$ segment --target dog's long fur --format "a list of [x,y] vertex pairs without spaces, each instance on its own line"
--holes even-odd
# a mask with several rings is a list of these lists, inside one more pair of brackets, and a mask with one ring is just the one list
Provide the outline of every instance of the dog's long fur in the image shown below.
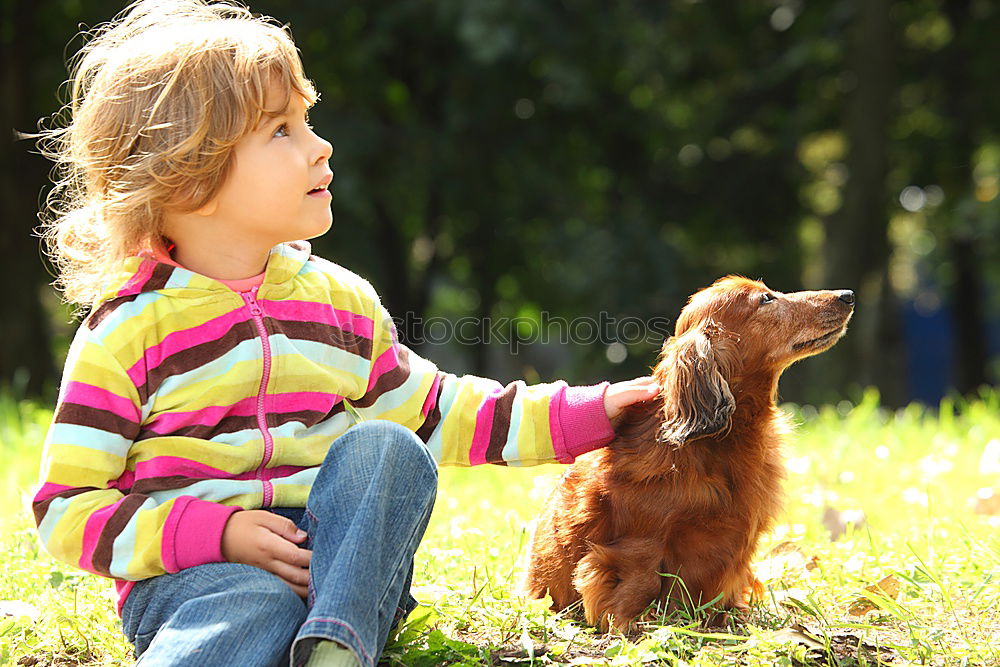
[[755,281],[729,275],[691,297],[675,326],[675,335],[665,342],[654,375],[663,389],[658,399],[627,408],[616,430],[617,438],[607,447],[579,458],[564,476],[540,517],[535,534],[526,582],[528,595],[538,598],[551,594],[554,609],[561,610],[581,600],[587,621],[603,629],[630,630],[652,602],[669,607],[702,605],[721,595],[717,608],[744,609],[753,578],[749,567],[760,535],[769,529],[778,510],[783,469],[779,448],[786,424],[775,403],[778,377],[794,361],[830,348],[843,334],[853,311],[853,293],[845,290],[780,294]]

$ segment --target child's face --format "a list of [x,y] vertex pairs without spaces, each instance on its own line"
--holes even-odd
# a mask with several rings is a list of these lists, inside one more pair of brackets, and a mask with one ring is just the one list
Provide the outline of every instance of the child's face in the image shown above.
[[259,242],[262,248],[267,249],[281,242],[313,238],[326,232],[332,224],[331,195],[327,188],[334,176],[327,162],[333,153],[331,144],[314,133],[308,124],[304,100],[294,93],[284,113],[274,117],[265,115],[256,129],[239,141],[235,146],[231,170],[213,202],[213,216],[224,222],[247,241]]

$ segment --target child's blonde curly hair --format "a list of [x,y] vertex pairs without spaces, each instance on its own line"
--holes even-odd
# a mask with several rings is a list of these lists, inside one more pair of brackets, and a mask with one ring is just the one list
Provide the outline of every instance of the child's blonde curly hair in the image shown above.
[[[123,259],[153,246],[162,235],[163,211],[191,212],[205,206],[215,195],[227,176],[234,145],[260,122],[263,115],[279,113],[295,93],[312,106],[318,94],[305,76],[299,55],[287,29],[236,4],[198,0],[139,0],[110,23],[96,29],[71,65],[71,97],[62,114],[66,125],[42,132],[40,144],[44,153],[56,162],[54,185],[44,208],[42,234],[58,270],[57,284],[67,301],[83,305],[94,304]],[[273,85],[286,96],[281,109],[267,109],[264,101]]]

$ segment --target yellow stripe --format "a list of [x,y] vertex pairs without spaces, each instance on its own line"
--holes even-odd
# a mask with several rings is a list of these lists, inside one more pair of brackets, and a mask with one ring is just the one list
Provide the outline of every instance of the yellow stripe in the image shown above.
[[473,378],[466,377],[459,380],[459,387],[454,401],[447,415],[443,415],[441,464],[470,465],[470,453],[476,425],[476,411],[483,399],[483,392],[478,391]]
[[311,488],[312,487],[306,485],[276,484],[273,487],[274,495],[272,504],[276,507],[305,507]]
[[379,414],[378,418],[398,423],[415,431],[423,424],[423,418],[421,410],[435,378],[434,374],[422,375],[420,383],[414,393],[410,395],[406,401],[398,407]]
[[[220,442],[181,436],[165,436],[140,441],[135,443],[130,451],[130,462],[140,463],[168,453],[172,456],[190,460],[219,469],[231,474],[238,474],[255,468],[260,462],[259,454],[263,449],[262,440],[256,439],[237,446],[230,445]],[[256,452],[256,455],[248,455],[249,452]]]
[[63,512],[51,533],[51,538],[46,547],[56,557],[77,566],[81,559],[84,533],[87,521],[93,513],[102,508],[113,504],[122,498],[122,494],[116,490],[110,489],[101,491],[91,491],[84,495],[72,498],[63,508]]
[[110,481],[118,478],[125,466],[125,459],[107,452],[69,444],[49,443],[46,458],[48,469],[43,472],[43,478],[46,482],[76,487],[93,486],[99,488],[103,487]]
[[143,510],[134,515],[135,536],[132,545],[135,550],[129,562],[126,566],[126,575],[130,578],[144,578],[166,572],[162,559],[163,526],[176,499],[161,504],[154,509]]
[[71,380],[95,386],[130,400],[138,407],[139,402],[138,394],[134,385],[125,373],[121,371],[115,372],[120,366],[105,348],[99,344],[89,343],[80,349]]

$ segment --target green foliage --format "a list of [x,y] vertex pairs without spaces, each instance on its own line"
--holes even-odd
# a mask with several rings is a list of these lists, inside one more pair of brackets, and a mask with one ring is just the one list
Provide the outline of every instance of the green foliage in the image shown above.
[[[398,631],[384,654],[387,664],[411,666],[516,664],[869,665],[879,664],[996,665],[1000,657],[995,639],[1000,631],[1000,517],[977,505],[979,489],[997,486],[996,465],[986,452],[1000,443],[1000,394],[991,391],[969,400],[947,400],[935,410],[916,405],[895,412],[882,408],[874,391],[854,405],[784,407],[798,425],[787,446],[786,508],[775,530],[760,545],[757,574],[766,586],[764,596],[746,618],[723,627],[705,628],[702,624],[711,609],[659,618],[634,637],[602,636],[579,622],[574,612],[554,615],[543,601],[527,600],[516,594],[531,523],[564,468],[560,467],[443,469],[437,507],[417,557],[414,594],[423,604]],[[128,664],[131,650],[119,633],[110,583],[53,560],[39,548],[25,510],[7,509],[1,517],[0,664],[35,658],[39,664]],[[40,452],[37,439],[50,417],[47,409],[0,398],[0,439],[8,489],[27,491],[34,479]],[[838,528],[830,515],[850,510],[864,512]],[[831,527],[843,532],[831,540]]]
[[[316,244],[317,250],[372,279],[393,314],[499,317],[543,310],[566,319],[606,311],[616,316],[674,317],[689,293],[728,272],[764,277],[777,289],[824,286],[827,225],[854,193],[878,211],[878,241],[887,222],[892,254],[866,270],[891,277],[891,292],[937,299],[971,280],[1000,285],[997,117],[1000,107],[992,45],[1000,17],[996,2],[888,2],[893,68],[883,149],[888,172],[878,184],[850,175],[847,165],[852,139],[844,122],[853,95],[868,82],[850,60],[852,30],[865,3],[855,0],[702,2],[690,0],[549,3],[483,0],[403,0],[375,4],[361,0],[260,0],[251,7],[289,24],[323,99],[311,115],[318,131],[334,142],[336,226]],[[13,79],[16,129],[31,130],[38,118],[56,111],[53,95],[64,75],[63,60],[83,42],[74,32],[109,19],[123,7],[120,0],[49,0],[4,5],[0,37],[32,36],[9,51]],[[558,368],[540,369],[578,382],[607,376],[604,345],[563,350],[569,359]],[[29,172],[4,175],[36,179],[0,204],[12,219],[29,219],[44,183],[44,165],[37,159]],[[616,372],[621,378],[644,372],[654,349],[637,343]],[[457,349],[457,370],[484,371],[487,355],[479,348]],[[8,381],[30,355],[11,349],[0,369]],[[957,312],[981,329],[991,310],[970,314],[964,306]],[[31,318],[39,345],[46,345],[41,315]],[[813,401],[811,383],[802,383],[791,395]],[[997,295],[975,297],[995,310]],[[33,223],[28,220],[15,232],[22,241]],[[863,221],[842,220],[844,235]],[[955,255],[955,242],[974,256]]]

